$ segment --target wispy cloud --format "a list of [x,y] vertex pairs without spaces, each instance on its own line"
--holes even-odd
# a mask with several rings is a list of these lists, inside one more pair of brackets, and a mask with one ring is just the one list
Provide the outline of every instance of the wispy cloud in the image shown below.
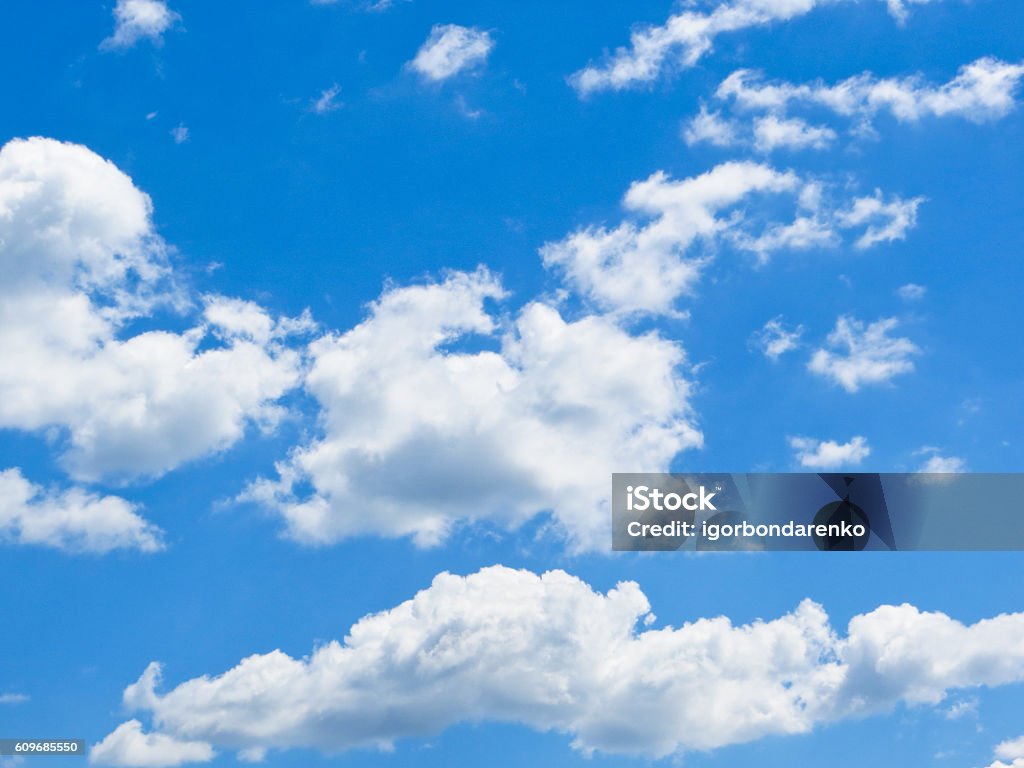
[[796,106],[807,105],[824,108],[844,117],[868,120],[880,112],[887,112],[900,121],[913,122],[928,117],[959,116],[975,122],[997,119],[1006,115],[1017,105],[1015,94],[1024,75],[1024,63],[1009,63],[991,57],[979,59],[962,67],[953,79],[941,85],[929,84],[921,74],[898,78],[878,78],[867,72],[830,85],[820,81],[800,85],[782,81],[766,82],[761,74],[750,70],[739,70],[724,80],[716,90],[718,100],[731,101],[740,110],[780,113]]
[[343,104],[338,98],[341,92],[341,87],[336,83],[328,88],[324,89],[316,99],[312,103],[310,108],[313,113],[319,115],[324,115],[335,111],[341,108]]
[[[560,272],[574,289],[608,312],[674,314],[676,300],[693,289],[706,266],[712,261],[715,246],[729,246],[755,255],[763,263],[774,253],[837,245],[844,230],[861,230],[855,244],[861,248],[900,238],[916,223],[915,213],[922,200],[876,195],[837,203],[825,194],[824,184],[763,163],[725,162],[698,176],[677,181],[660,171],[630,186],[622,203],[630,216],[613,228],[594,226],[581,228],[559,241],[545,244],[540,251],[546,266]],[[792,205],[792,219],[748,221],[743,212],[764,196]]]
[[773,361],[777,360],[780,356],[799,347],[800,339],[804,331],[804,326],[798,325],[791,329],[787,328],[781,315],[766,322],[767,323],[751,338],[754,345],[768,358]]
[[844,444],[833,440],[822,440],[806,437],[792,437],[787,440],[796,453],[796,458],[802,467],[817,469],[835,469],[858,466],[871,452],[865,437],[857,435]]
[[[688,8],[669,17],[664,24],[637,27],[631,34],[629,47],[621,47],[598,63],[592,63],[570,77],[570,82],[582,97],[603,90],[620,90],[649,84],[667,72],[693,66],[712,49],[715,39],[720,35],[798,18],[818,8],[834,4],[835,0],[733,0],[720,3],[710,12],[695,11]],[[900,23],[907,18],[906,3],[902,0],[887,0],[889,11]],[[909,0],[916,4],[923,4],[934,0]]]
[[494,42],[489,32],[473,27],[466,27],[454,24],[434,26],[428,38],[408,65],[425,79],[436,82],[448,79],[462,72],[471,70],[483,64],[494,47]]
[[190,134],[188,127],[183,124],[180,124],[171,129],[170,133],[175,144],[182,144],[188,141]]
[[827,346],[815,350],[808,367],[812,372],[830,379],[847,391],[852,393],[867,385],[884,383],[899,375],[914,371],[913,357],[921,352],[908,338],[889,335],[900,325],[896,318],[882,319],[868,325],[848,316],[840,316],[834,329],[827,338]]
[[907,283],[897,289],[896,293],[902,300],[910,302],[917,301],[923,298],[927,292],[926,287],[915,283]]

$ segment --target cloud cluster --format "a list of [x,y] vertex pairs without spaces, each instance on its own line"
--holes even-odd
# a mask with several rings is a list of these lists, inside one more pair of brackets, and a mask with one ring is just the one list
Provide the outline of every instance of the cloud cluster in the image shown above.
[[817,348],[808,365],[810,371],[831,380],[850,393],[857,392],[862,386],[888,382],[896,376],[914,371],[913,357],[921,352],[919,348],[906,337],[893,337],[890,333],[900,324],[896,318],[881,319],[866,326],[862,321],[846,316],[840,316],[833,331],[828,335],[826,347]]
[[791,437],[788,442],[796,453],[796,457],[801,466],[812,469],[838,469],[859,465],[871,452],[865,437],[856,435],[850,441],[841,444],[833,440],[822,440],[806,437]]
[[985,57],[963,66],[954,78],[941,85],[929,83],[920,73],[904,77],[879,78],[868,72],[829,85],[820,80],[811,83],[797,84],[781,81],[766,81],[761,73],[745,69],[734,72],[721,83],[714,94],[717,101],[729,104],[740,117],[725,117],[720,110],[710,110],[706,105],[684,126],[683,137],[689,145],[705,143],[720,147],[748,147],[764,153],[780,150],[827,149],[839,136],[832,127],[812,124],[791,112],[799,109],[825,111],[853,122],[852,131],[858,135],[873,134],[873,119],[880,113],[887,113],[899,122],[914,122],[930,117],[959,117],[978,123],[996,120],[1005,116],[1017,106],[1016,94],[1024,74],[1024,63],[1008,63],[992,57]]
[[[246,752],[250,758],[274,749],[313,748],[332,753],[359,747],[387,748],[398,739],[429,736],[457,723],[488,721],[522,723],[537,730],[567,733],[576,749],[657,757],[747,742],[772,735],[806,733],[821,724],[889,711],[897,705],[938,705],[950,691],[1024,681],[1024,614],[1003,615],[970,625],[908,605],[883,607],[852,618],[844,636],[833,629],[823,608],[808,600],[783,617],[735,627],[725,616],[655,629],[647,598],[635,583],[622,583],[605,595],[560,570],[538,575],[497,566],[463,577],[443,573],[410,601],[356,622],[343,641],[323,644],[302,660],[278,651],[250,656],[222,675],[193,678],[161,694],[161,665],[153,663],[123,694],[128,709],[149,712],[156,731],[178,750],[182,743]],[[93,761],[129,765],[112,747]]]
[[[102,554],[117,549],[134,549],[144,552],[153,552],[162,549],[162,532],[137,514],[135,505],[118,496],[101,496],[79,488],[72,488],[61,492],[49,491],[28,481],[18,468],[0,470],[0,542],[53,548],[69,552]],[[13,700],[0,697],[0,703]]]
[[[856,243],[861,248],[902,237],[916,222],[916,211],[923,199],[882,198],[881,192],[840,205],[827,200],[821,183],[763,164],[745,161],[723,163],[696,177],[677,181],[660,171],[645,180],[631,184],[622,205],[635,216],[612,228],[587,226],[559,241],[545,245],[541,252],[545,265],[562,273],[570,286],[602,309],[616,313],[642,312],[672,314],[678,298],[690,291],[718,246],[726,245],[756,254],[762,261],[776,251],[831,246],[841,241],[840,232],[851,229],[863,230]],[[789,200],[795,209],[791,220],[782,222],[749,216],[743,206],[758,200],[760,195]]]
[[291,537],[318,545],[361,534],[414,537],[420,545],[438,544],[461,521],[487,521],[511,528],[546,510],[575,548],[588,549],[606,545],[609,515],[605,480],[618,466],[663,469],[679,451],[702,444],[689,405],[690,385],[684,377],[682,349],[652,333],[635,337],[600,315],[567,321],[553,305],[529,302],[504,328],[487,306],[505,297],[498,279],[482,268],[474,273],[453,273],[440,283],[389,289],[370,308],[369,318],[348,332],[321,337],[310,345],[311,366],[304,386],[320,405],[320,437],[298,448],[278,468],[279,478],[255,481],[244,496],[271,506],[285,517]]
[[489,32],[472,27],[466,27],[454,24],[434,25],[430,34],[408,66],[427,80],[439,82],[481,65],[487,58],[494,46],[494,42]]
[[[0,421],[0,427],[35,431],[56,428],[66,436],[61,462],[79,480],[160,475],[183,463],[225,449],[237,442],[251,423],[269,428],[282,413],[275,401],[298,381],[299,356],[278,342],[289,325],[277,324],[257,305],[214,296],[205,297],[205,316],[190,330],[130,332],[131,323],[164,310],[185,307],[187,294],[174,288],[164,244],[152,229],[150,200],[119,169],[82,146],[35,138],[11,141],[0,150],[0,263],[6,278],[0,288]],[[263,328],[257,336],[236,324],[241,314]]]
[[702,105],[699,113],[684,126],[682,137],[689,146],[706,143],[722,148],[731,147],[750,147],[765,154],[781,149],[797,151],[807,149],[823,150],[831,146],[837,138],[836,132],[825,126],[815,126],[798,117],[793,118],[772,114],[755,118],[749,128],[738,120],[723,118],[720,111],[709,111],[706,105]]
[[143,39],[147,39],[157,45],[162,43],[163,34],[181,19],[180,15],[169,9],[165,0],[117,0],[113,13],[115,20],[115,31],[101,43],[101,50],[130,48]]
[[963,66],[952,80],[942,85],[929,84],[921,74],[900,78],[878,78],[867,72],[830,85],[820,81],[800,85],[784,82],[766,83],[760,73],[740,69],[724,80],[716,90],[718,100],[731,101],[740,109],[774,112],[783,112],[796,105],[809,105],[823,108],[846,117],[869,118],[881,112],[888,112],[899,121],[912,122],[928,117],[958,116],[977,122],[1001,118],[1016,106],[1015,93],[1024,74],[1024,63],[1012,64],[988,56]]
[[[833,4],[836,0],[732,0],[719,3],[709,12],[687,9],[672,15],[664,24],[638,27],[630,34],[630,47],[621,47],[598,64],[592,63],[570,77],[570,83],[582,97],[606,90],[621,90],[649,84],[667,72],[692,67],[712,49],[715,39],[720,35],[763,26],[804,16],[817,8]],[[907,17],[906,0],[886,0],[890,13],[900,22]],[[922,4],[936,0],[908,0],[914,4]]]

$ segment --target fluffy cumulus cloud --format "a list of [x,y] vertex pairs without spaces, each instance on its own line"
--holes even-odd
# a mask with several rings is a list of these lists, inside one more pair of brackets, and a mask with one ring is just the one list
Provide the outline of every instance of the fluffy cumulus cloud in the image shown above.
[[1002,742],[997,745],[994,751],[997,759],[988,766],[988,768],[1024,768],[1024,736],[1018,738],[1007,740]]
[[442,574],[411,600],[356,622],[342,642],[329,642],[299,660],[279,651],[250,656],[225,673],[188,680],[162,693],[160,664],[153,664],[123,694],[127,708],[148,714],[156,731],[172,741],[261,755],[270,750],[305,747],[332,753],[359,747],[387,748],[398,739],[429,736],[457,723],[488,721],[521,723],[538,730],[564,732],[577,750],[657,757],[751,741],[768,736],[807,733],[820,724],[883,713],[898,705],[939,705],[950,691],[1024,681],[1024,614],[1009,614],[967,626],[941,613],[926,613],[910,605],[884,606],[851,619],[844,636],[832,627],[823,608],[809,600],[782,617],[735,627],[725,616],[656,629],[647,599],[636,583],[622,583],[604,595],[566,572],[533,573],[494,566],[467,577]]
[[432,81],[442,81],[478,66],[485,62],[495,43],[487,31],[453,24],[434,26],[430,34],[409,65],[416,72],[426,79]]
[[485,520],[511,528],[542,511],[550,511],[558,528],[580,549],[606,545],[609,517],[606,482],[610,472],[624,467],[663,469],[677,452],[702,443],[688,406],[690,387],[682,372],[683,350],[655,334],[632,336],[606,318],[594,316],[568,321],[551,305],[530,302],[502,327],[488,306],[505,295],[496,277],[481,269],[473,273],[453,273],[440,283],[389,289],[371,306],[369,318],[349,332],[322,337],[310,346],[311,365],[305,387],[320,405],[320,437],[299,448],[278,466],[279,478],[256,481],[244,497],[271,505],[285,517],[290,535],[307,543],[327,543],[358,534],[411,535],[422,545],[436,545],[461,521]]
[[[807,14],[817,8],[835,4],[836,0],[732,0],[718,3],[711,11],[694,10],[688,5],[686,9],[669,17],[665,24],[640,26],[631,33],[629,46],[619,48],[600,62],[591,64],[570,77],[570,82],[581,96],[607,90],[621,90],[651,83],[667,72],[693,66],[712,49],[715,39],[720,35],[768,25],[774,22],[787,21]],[[908,4],[924,4],[934,0],[886,0],[890,13],[900,21],[906,20]]]
[[831,84],[820,81],[802,84],[766,80],[761,73],[749,70],[738,70],[724,80],[715,91],[716,100],[729,104],[738,117],[724,117],[720,109],[710,110],[706,104],[685,126],[683,135],[688,144],[708,143],[722,147],[751,147],[764,153],[783,148],[793,150],[826,148],[839,137],[829,126],[813,125],[791,112],[802,109],[823,110],[853,122],[852,133],[861,136],[874,133],[873,120],[880,113],[887,113],[900,122],[914,122],[930,117],[959,117],[978,123],[1003,118],[1016,107],[1019,86],[1024,74],[1024,63],[1009,63],[990,57],[979,59],[961,68],[955,77],[941,85],[930,83],[920,74],[903,77],[879,78],[868,72]]
[[833,469],[857,466],[871,453],[866,438],[862,436],[856,436],[846,443],[839,443],[833,440],[820,440],[808,437],[791,437],[788,442],[795,452],[797,459],[801,466],[813,469]]
[[216,755],[208,743],[178,740],[165,734],[144,733],[141,722],[133,719],[124,723],[91,749],[89,757],[92,764],[107,766],[120,766],[138,768],[170,768],[184,764],[208,762]]
[[914,371],[913,357],[921,352],[919,348],[906,337],[895,337],[890,334],[899,324],[897,318],[886,318],[867,325],[857,319],[846,316],[839,316],[834,330],[827,337],[827,346],[815,350],[808,366],[810,371],[829,379],[851,393],[858,391],[862,386],[888,382],[896,376]]
[[117,496],[101,496],[76,488],[60,491],[47,490],[27,480],[18,468],[0,470],[0,542],[47,547],[75,553],[104,553],[117,549],[134,549],[151,553],[162,548],[161,531],[138,515],[134,505]]
[[164,0],[117,0],[113,13],[115,20],[115,28],[113,34],[102,42],[101,49],[120,49],[132,47],[141,40],[147,39],[158,45],[162,43],[163,34],[180,20],[180,15],[171,10]]
[[[725,162],[697,177],[676,181],[661,171],[631,185],[622,204],[633,217],[610,229],[602,226],[582,228],[558,242],[545,244],[541,252],[545,265],[562,273],[570,285],[604,310],[620,313],[644,312],[672,314],[677,299],[691,290],[718,246],[727,245],[756,254],[762,261],[775,251],[831,246],[840,241],[840,230],[862,229],[857,245],[863,247],[899,238],[916,223],[915,212],[921,200],[884,199],[880,193],[841,205],[828,200],[820,183],[756,162]],[[791,220],[775,221],[749,214],[742,206],[769,195],[789,201],[794,209]]]
[[152,228],[150,199],[113,165],[82,146],[37,138],[11,141],[0,150],[0,265],[6,278],[0,286],[0,427],[34,431],[56,429],[61,438],[63,465],[79,480],[159,475],[187,461],[225,450],[241,438],[251,423],[269,429],[282,414],[275,401],[298,380],[299,357],[280,342],[297,323],[272,319],[256,304],[215,296],[204,297],[205,313],[185,332],[153,330],[131,334],[131,323],[160,311],[183,310],[191,299],[176,287],[165,257],[166,247]]

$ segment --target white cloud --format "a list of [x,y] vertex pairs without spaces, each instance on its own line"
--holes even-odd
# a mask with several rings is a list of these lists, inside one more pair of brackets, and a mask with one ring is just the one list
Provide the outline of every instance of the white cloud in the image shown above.
[[734,122],[723,119],[719,111],[709,112],[706,105],[702,105],[700,113],[691,120],[685,127],[683,131],[683,138],[687,145],[691,146],[701,143],[708,143],[720,147],[731,147],[740,143],[737,126]]
[[815,351],[808,366],[811,371],[832,380],[849,392],[855,392],[865,385],[884,383],[896,376],[913,371],[914,366],[911,358],[921,351],[906,337],[893,337],[888,334],[898,326],[897,318],[881,319],[865,327],[863,322],[847,316],[839,316],[836,326],[827,339],[828,348],[820,348]]
[[834,227],[834,214],[827,211],[820,212],[816,210],[809,213],[800,213],[789,223],[775,223],[768,225],[762,233],[755,237],[741,234],[736,237],[736,244],[757,254],[760,261],[766,261],[770,254],[786,250],[805,250],[817,247],[823,248],[835,246],[840,239]]
[[856,466],[860,464],[871,452],[866,439],[862,436],[855,436],[850,441],[841,444],[833,440],[819,440],[807,437],[789,437],[789,444],[796,452],[796,457],[802,467],[820,469],[833,469]]
[[[31,699],[28,695],[16,693],[4,693],[0,695],[0,705],[12,705],[24,703]],[[2,473],[0,473],[0,477],[2,477]]]
[[990,764],[987,768],[1024,768],[1024,735],[1022,737],[1002,742],[995,747],[995,757],[999,758]]
[[787,329],[780,315],[768,321],[754,336],[752,340],[767,358],[773,361],[777,360],[782,354],[797,348],[804,328],[801,324],[791,330]]
[[[638,26],[630,35],[630,47],[619,47],[600,64],[591,64],[570,77],[570,82],[581,96],[604,90],[621,90],[651,83],[664,73],[693,66],[712,49],[715,38],[722,34],[768,25],[777,21],[786,21],[805,15],[818,7],[833,4],[836,0],[734,0],[720,3],[710,12],[685,10],[673,15],[662,25]],[[902,21],[907,14],[902,0],[887,0],[888,7],[893,16]],[[910,0],[921,5],[930,0]]]
[[[828,246],[840,241],[836,229],[867,227],[857,242],[859,248],[900,237],[915,223],[915,213],[921,199],[905,201],[897,197],[887,202],[879,196],[855,199],[848,208],[837,209],[824,199],[821,184],[799,178],[795,173],[752,162],[726,162],[696,177],[675,182],[661,171],[631,185],[622,204],[634,217],[611,229],[602,226],[579,229],[562,240],[544,245],[540,253],[546,266],[559,270],[574,289],[603,309],[617,313],[647,312],[673,314],[676,300],[691,290],[719,244],[726,244],[755,253],[762,262],[774,251]],[[740,206],[755,196],[768,194],[789,197],[797,211],[791,222],[759,221]]]
[[160,733],[144,733],[140,722],[134,719],[124,723],[90,749],[89,762],[96,765],[121,766],[128,768],[169,768],[189,763],[205,763],[213,759],[215,753],[210,745],[202,742],[179,740]]
[[818,149],[826,149],[836,138],[836,133],[828,127],[811,125],[799,118],[782,118],[772,114],[758,119],[754,123],[754,147],[762,152],[769,152],[782,148],[796,150],[809,148]]
[[882,111],[902,122],[913,122],[929,117],[959,116],[978,123],[1002,118],[1016,106],[1016,93],[1024,73],[1024,63],[1012,64],[992,58],[981,58],[961,68],[955,78],[942,85],[929,84],[921,74],[904,77],[879,78],[867,72],[830,85],[820,80],[803,84],[780,81],[766,81],[761,73],[745,69],[736,71],[721,83],[714,94],[717,100],[729,103],[733,116],[724,116],[721,109],[711,110],[703,103],[699,112],[685,126],[683,136],[688,144],[708,143],[722,147],[743,147],[766,153],[778,150],[826,149],[839,138],[835,129],[825,125],[812,125],[803,118],[789,113],[801,109],[814,110],[818,120],[822,108],[853,122],[849,134],[856,136],[877,136],[873,120]]
[[[411,2],[411,0],[366,0],[360,3],[356,6],[361,10],[371,12],[381,12],[386,11],[394,7],[396,1],[407,2]],[[316,5],[333,5],[341,1],[339,0],[310,0],[311,4]]]
[[482,64],[486,59],[495,45],[488,31],[451,24],[434,26],[429,36],[410,63],[410,67],[428,80],[443,81],[457,74]]
[[970,625],[908,605],[884,606],[852,618],[844,636],[833,629],[823,608],[808,600],[782,618],[736,626],[725,616],[655,629],[648,601],[636,583],[622,583],[605,595],[560,570],[538,575],[497,566],[463,577],[443,573],[410,601],[358,621],[342,642],[328,642],[300,660],[279,651],[249,656],[222,675],[194,677],[161,694],[161,667],[154,663],[123,695],[127,707],[149,713],[161,732],[175,739],[199,740],[223,749],[267,750],[309,747],[331,753],[362,747],[388,748],[398,739],[431,736],[457,723],[508,722],[567,734],[576,750],[656,757],[753,741],[767,736],[806,733],[821,724],[889,712],[896,706],[940,705],[949,692],[1024,681],[1024,614],[1005,614]]
[[907,231],[915,227],[917,222],[917,210],[925,198],[919,197],[905,200],[898,197],[886,202],[883,198],[881,191],[877,190],[873,197],[862,197],[855,200],[849,210],[839,212],[838,217],[839,226],[854,227],[866,226],[866,230],[856,242],[856,248],[865,249],[882,242],[889,242],[905,239]]
[[315,114],[320,115],[328,114],[341,108],[342,104],[338,99],[341,89],[339,85],[335,83],[331,87],[324,89],[316,100],[312,104],[311,109]]
[[164,0],[117,0],[113,13],[115,20],[115,30],[111,37],[106,38],[101,44],[102,49],[130,48],[141,40],[148,39],[157,45],[161,44],[163,34],[181,19],[180,15],[169,9]]
[[[53,548],[76,553],[104,553],[117,549],[135,549],[145,552],[154,552],[163,548],[160,529],[140,517],[134,505],[122,498],[114,496],[101,496],[76,488],[60,491],[48,491],[28,481],[18,468],[0,470],[0,542]],[[16,700],[0,697],[0,703],[10,703]]]
[[953,79],[941,86],[928,83],[921,74],[900,78],[879,78],[867,72],[830,85],[820,80],[807,84],[796,84],[785,82],[765,82],[761,74],[750,70],[738,70],[723,81],[715,92],[719,100],[732,100],[737,109],[781,113],[794,106],[806,105],[825,108],[845,117],[869,120],[880,112],[888,112],[899,121],[912,122],[928,117],[960,116],[975,122],[998,119],[1009,113],[1016,106],[1015,93],[1024,74],[1024,64],[1012,64],[991,57],[979,59],[962,67]]
[[921,300],[925,295],[927,291],[927,287],[917,284],[909,283],[902,286],[897,289],[897,295],[906,302]]
[[740,120],[724,118],[720,111],[711,112],[702,104],[701,111],[684,126],[683,139],[690,147],[704,142],[719,147],[745,147],[766,154],[782,149],[792,151],[811,149],[821,150],[829,147],[837,138],[836,132],[829,127],[813,125],[800,118],[792,118],[771,114],[756,118],[748,125]]
[[189,128],[182,123],[171,129],[170,133],[175,144],[183,144],[189,140]]
[[955,720],[970,716],[977,715],[980,700],[976,697],[969,697],[952,703],[945,711],[945,717],[949,720]]
[[[299,356],[284,347],[279,336],[255,340],[217,324],[224,318],[210,317],[183,333],[153,330],[131,335],[124,332],[128,322],[161,310],[187,309],[188,297],[175,284],[165,258],[166,247],[152,227],[150,199],[113,165],[82,146],[37,138],[11,141],[0,149],[0,263],[5,277],[0,290],[0,423],[0,427],[35,431],[57,427],[63,465],[77,478],[87,480],[161,474],[185,462],[230,448],[252,424],[269,428],[283,413],[275,401],[299,380]],[[251,304],[251,313],[264,312]]]
[[573,287],[603,308],[623,312],[641,311],[671,313],[677,297],[691,290],[709,256],[687,253],[697,241],[708,242],[739,225],[737,216],[717,217],[718,213],[727,210],[754,193],[794,193],[801,185],[795,174],[748,162],[730,162],[722,164],[699,176],[680,181],[673,180],[660,170],[646,180],[632,183],[622,203],[628,211],[652,218],[647,222],[625,221],[615,228],[591,227],[579,230],[558,242],[545,244],[541,252],[545,265],[559,269]]
[[[413,536],[420,545],[437,545],[458,525],[480,520],[511,528],[548,509],[557,527],[575,549],[606,547],[610,521],[606,482],[611,472],[623,467],[663,470],[679,451],[702,443],[688,404],[690,386],[681,373],[683,350],[653,333],[632,337],[607,318],[592,316],[569,322],[552,306],[530,302],[503,331],[485,305],[505,296],[497,278],[482,269],[472,273],[452,273],[442,283],[389,289],[372,305],[369,318],[348,332],[323,337],[310,345],[312,364],[305,386],[319,404],[321,436],[295,450],[288,461],[278,465],[279,479],[254,482],[243,498],[269,504],[285,517],[291,537],[318,545],[357,535]],[[312,494],[300,494],[303,484],[312,486]]]
[[995,749],[995,756],[999,758],[1009,760],[1024,759],[1024,736],[1018,738],[1001,742]]
[[922,473],[933,473],[937,474],[952,473],[961,473],[966,471],[966,464],[965,460],[959,457],[951,456],[943,456],[936,452],[929,456],[921,466],[918,471]]

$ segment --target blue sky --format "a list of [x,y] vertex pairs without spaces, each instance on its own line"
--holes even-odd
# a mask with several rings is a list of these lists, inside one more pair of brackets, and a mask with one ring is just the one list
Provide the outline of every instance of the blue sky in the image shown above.
[[[1009,0],[581,3],[283,2],[269,9],[206,3],[123,0],[118,3],[23,3],[0,10],[0,62],[9,74],[0,121],[0,348],[6,372],[0,375],[0,735],[87,738],[97,764],[156,766],[262,757],[267,765],[597,764],[788,765],[827,757],[835,765],[1023,765],[1020,554],[871,554],[825,562],[802,555],[608,555],[606,489],[610,471],[1019,470],[1022,456],[1021,229],[1023,7]],[[379,611],[386,639],[449,643],[460,663],[435,676],[354,644],[293,678],[275,671],[263,696],[209,709],[179,684],[211,675],[210,700],[230,693],[222,674],[250,656],[279,650],[302,660]],[[763,619],[765,653],[786,639],[804,598],[822,605],[836,638],[823,641],[808,618],[809,656],[781,671],[742,652],[745,631],[684,635],[683,624],[725,615],[736,628]],[[654,664],[641,637],[671,626],[676,658],[700,657],[656,697],[648,681],[625,685],[557,661],[593,653],[603,663]],[[657,618],[634,609],[633,645],[617,646],[621,606],[603,593],[635,580]],[[275,734],[244,731],[264,711],[277,721],[314,698],[322,708]],[[457,615],[403,614],[399,606],[426,588]],[[122,695],[154,660],[164,664],[158,694]],[[508,661],[511,679],[472,677],[491,652]],[[563,677],[572,702],[544,699],[544,681]],[[868,673],[896,654],[891,690]],[[729,700],[730,680],[749,690],[752,712]],[[897,629],[880,605],[913,605]],[[706,691],[714,705],[698,720],[686,708]],[[555,568],[575,577],[566,583],[534,577]],[[846,682],[821,681],[835,661]],[[890,643],[855,655],[868,636]],[[431,582],[445,570],[465,580]]]

